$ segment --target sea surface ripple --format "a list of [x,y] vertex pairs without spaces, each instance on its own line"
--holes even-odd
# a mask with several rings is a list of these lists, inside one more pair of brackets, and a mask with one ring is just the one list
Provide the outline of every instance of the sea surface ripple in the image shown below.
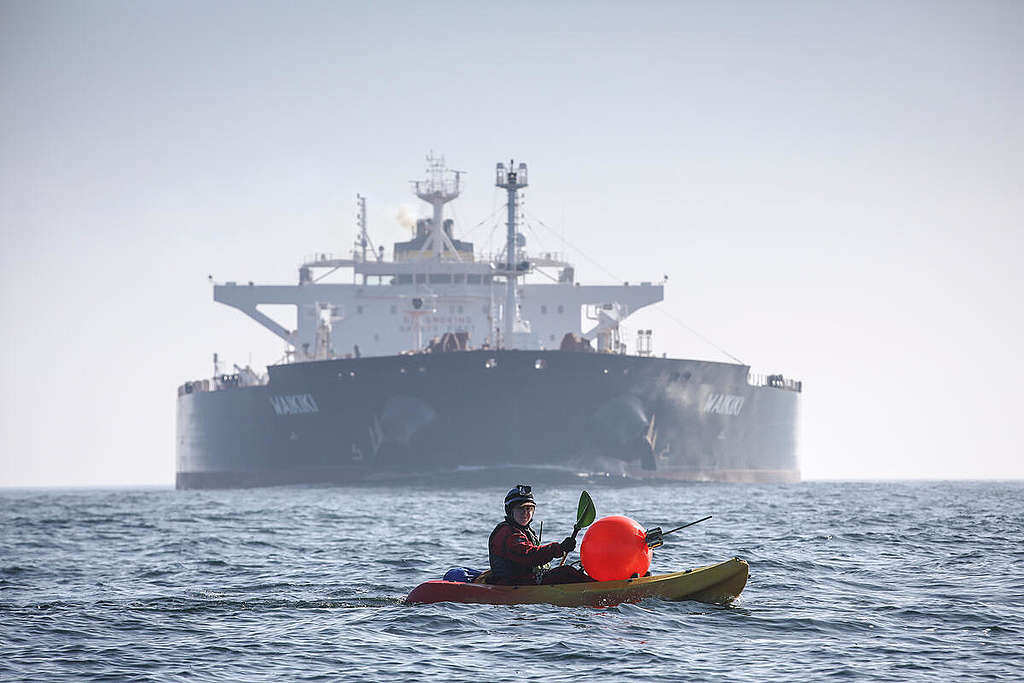
[[[539,606],[403,605],[408,590],[454,566],[486,567],[486,538],[500,516],[504,486],[299,487],[226,491],[120,490],[1,490],[0,505],[0,680],[181,680],[522,681],[773,681],[847,679],[862,681],[1020,680],[1024,669],[1024,482],[811,482],[794,485],[681,484],[632,486],[588,485],[599,514],[625,514],[648,526],[672,527],[712,513],[715,518],[669,537],[654,556],[654,574],[704,565],[738,556],[750,562],[751,577],[741,598],[729,606],[655,600],[603,609]],[[558,540],[571,531],[580,487],[536,487],[546,540]]]

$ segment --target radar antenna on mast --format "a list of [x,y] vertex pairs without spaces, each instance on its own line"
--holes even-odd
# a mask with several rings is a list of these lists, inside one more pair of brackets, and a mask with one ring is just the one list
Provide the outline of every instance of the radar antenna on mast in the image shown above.
[[521,162],[517,168],[511,159],[507,170],[503,163],[498,163],[496,169],[496,186],[505,189],[508,195],[508,209],[506,251],[505,262],[503,270],[507,280],[505,309],[503,315],[505,343],[512,340],[517,316],[517,279],[520,269],[520,265],[517,255],[517,193],[519,189],[528,186],[527,165]]
[[450,171],[446,168],[443,156],[435,156],[432,151],[427,157],[428,167],[426,180],[412,182],[415,193],[418,197],[432,206],[433,212],[429,237],[424,250],[432,249],[434,258],[440,260],[446,249],[453,255],[456,260],[461,260],[453,243],[444,230],[443,221],[443,208],[446,203],[456,198],[460,193],[461,177],[464,171]]

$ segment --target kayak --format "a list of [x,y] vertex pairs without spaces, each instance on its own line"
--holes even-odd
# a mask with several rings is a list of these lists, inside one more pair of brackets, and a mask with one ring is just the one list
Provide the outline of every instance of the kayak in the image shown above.
[[675,601],[690,600],[719,604],[728,602],[739,596],[747,581],[749,568],[744,560],[734,558],[721,563],[674,573],[623,580],[551,585],[530,585],[506,586],[433,580],[420,584],[407,596],[406,603],[421,604],[444,602],[495,604],[500,605],[525,604],[550,604],[558,606],[607,606],[653,598]]

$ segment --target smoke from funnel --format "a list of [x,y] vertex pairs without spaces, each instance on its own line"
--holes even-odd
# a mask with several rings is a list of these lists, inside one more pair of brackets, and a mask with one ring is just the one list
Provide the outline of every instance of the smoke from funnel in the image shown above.
[[416,228],[416,218],[412,210],[407,206],[403,205],[399,207],[396,217],[397,222],[404,227],[414,232]]

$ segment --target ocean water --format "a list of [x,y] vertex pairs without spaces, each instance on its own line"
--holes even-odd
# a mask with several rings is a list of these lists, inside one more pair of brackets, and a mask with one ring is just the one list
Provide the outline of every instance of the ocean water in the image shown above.
[[[403,605],[403,597],[416,585],[458,565],[486,567],[486,537],[500,517],[505,486],[445,488],[441,486],[280,488],[206,492],[162,490],[4,490],[0,500],[0,680],[126,680],[577,681],[1009,680],[1024,680],[1024,482],[827,483],[812,482],[795,485],[686,484],[650,486],[588,485],[599,515],[625,514],[648,526],[675,526],[712,513],[713,519],[668,537],[654,555],[654,574],[705,565],[737,555],[750,563],[751,577],[742,596],[730,606],[653,600],[603,609],[538,606]],[[580,486],[536,487],[546,540],[558,540],[571,531]]]

